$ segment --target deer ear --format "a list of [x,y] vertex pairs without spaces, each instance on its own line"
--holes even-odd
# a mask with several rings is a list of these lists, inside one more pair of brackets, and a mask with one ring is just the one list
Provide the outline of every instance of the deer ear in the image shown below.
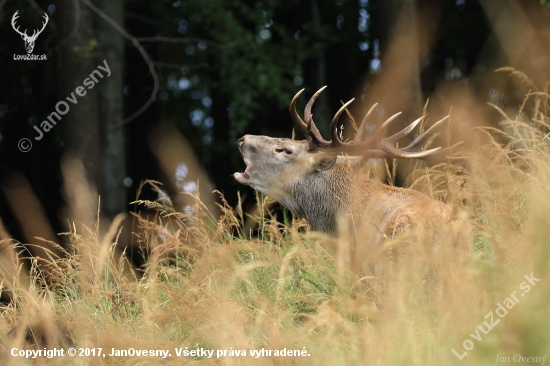
[[313,166],[315,170],[320,171],[325,171],[331,168],[335,163],[337,159],[337,155],[335,154],[319,154],[314,158],[314,162]]

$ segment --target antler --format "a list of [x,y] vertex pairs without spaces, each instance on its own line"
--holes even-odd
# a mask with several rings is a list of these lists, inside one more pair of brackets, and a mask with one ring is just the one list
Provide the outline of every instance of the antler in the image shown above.
[[305,109],[304,116],[307,122],[307,124],[302,120],[296,110],[295,102],[305,89],[300,90],[294,97],[291,102],[289,108],[291,116],[297,126],[305,136],[312,149],[318,147],[330,147],[331,145],[329,141],[324,140],[318,129],[313,121],[313,116],[311,112],[312,107],[319,94],[327,87],[325,86],[316,92],[310,99]]
[[43,18],[45,19],[45,22],[43,22],[42,27],[38,32],[38,30],[34,30],[33,35],[29,38],[36,38],[45,28],[49,20],[49,18],[47,14],[44,14]]
[[16,26],[16,20],[19,16],[17,10],[13,15],[12,19],[11,24],[14,30],[26,39],[35,39],[45,28],[49,20],[48,14],[44,14],[43,18],[46,20],[42,23],[42,28],[38,31],[39,30],[34,30],[32,35],[30,36],[27,35],[26,30],[23,32],[20,31],[18,26]]
[[402,148],[396,148],[395,143],[407,135],[422,121],[422,117],[416,120],[400,131],[395,134],[385,138],[381,138],[383,134],[391,123],[402,113],[400,112],[395,114],[386,120],[378,129],[372,138],[365,141],[361,141],[363,132],[368,119],[378,104],[373,105],[364,117],[352,142],[350,143],[344,143],[338,135],[337,126],[338,121],[341,115],[354,100],[354,98],[343,105],[337,112],[332,119],[330,127],[331,135],[331,140],[329,141],[323,139],[313,120],[311,109],[318,96],[326,87],[326,86],[315,93],[311,98],[306,106],[304,114],[306,123],[300,118],[295,108],[295,102],[304,89],[298,92],[293,99],[290,105],[290,109],[291,115],[294,121],[305,136],[312,149],[320,148],[327,149],[329,148],[339,152],[359,154],[371,158],[377,157],[380,158],[421,158],[439,152],[446,151],[461,144],[461,142],[444,149],[438,147],[427,150],[422,150],[419,146],[425,137],[435,128],[444,122],[448,120],[447,116],[433,124],[429,129],[416,138],[408,145]]
[[22,36],[27,37],[29,36],[26,33],[26,29],[25,32],[23,32],[20,31],[18,25],[16,28],[16,19],[19,17],[18,12],[19,11],[16,11],[13,16],[12,19],[11,24],[13,28],[16,32]]

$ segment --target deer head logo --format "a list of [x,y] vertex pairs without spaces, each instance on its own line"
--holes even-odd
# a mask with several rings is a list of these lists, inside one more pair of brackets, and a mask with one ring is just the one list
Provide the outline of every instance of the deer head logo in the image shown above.
[[18,26],[16,26],[16,20],[19,16],[17,10],[12,18],[11,24],[14,30],[21,35],[25,43],[26,52],[30,54],[34,50],[35,42],[38,36],[45,28],[48,22],[49,18],[46,13],[44,16],[45,21],[40,30],[34,30],[31,36],[27,35],[27,29],[23,32],[20,31]]

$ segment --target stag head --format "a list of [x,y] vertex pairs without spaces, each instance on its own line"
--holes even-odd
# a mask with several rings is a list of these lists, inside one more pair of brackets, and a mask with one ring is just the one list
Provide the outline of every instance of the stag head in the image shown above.
[[245,172],[238,172],[233,175],[239,183],[251,186],[258,191],[277,199],[279,195],[274,192],[275,187],[281,187],[281,183],[288,182],[293,177],[297,177],[316,171],[323,171],[332,167],[336,160],[336,154],[318,154],[312,151],[306,140],[299,141],[283,138],[275,138],[264,136],[245,135],[238,140],[238,145],[243,157],[246,167]]
[[40,30],[34,30],[31,36],[27,35],[27,30],[21,32],[16,24],[16,20],[19,16],[17,10],[12,18],[11,24],[13,28],[16,32],[20,34],[25,43],[25,48],[27,53],[31,54],[35,46],[35,42],[38,36],[45,28],[48,22],[49,18],[47,14],[44,14],[43,18],[45,19]]

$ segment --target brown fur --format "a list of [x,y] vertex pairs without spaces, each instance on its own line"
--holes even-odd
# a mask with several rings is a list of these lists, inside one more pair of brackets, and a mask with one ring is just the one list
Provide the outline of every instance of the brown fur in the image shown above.
[[444,204],[434,200],[415,190],[388,186],[374,181],[355,172],[346,159],[311,148],[306,141],[246,135],[238,143],[247,167],[245,173],[235,173],[235,177],[240,183],[249,185],[276,200],[299,217],[304,217],[313,230],[323,232],[333,236],[338,235],[338,218],[345,217],[348,224],[349,234],[355,237],[355,241],[377,244],[386,237],[391,237],[411,228],[425,229],[430,236],[450,220],[450,209]]

